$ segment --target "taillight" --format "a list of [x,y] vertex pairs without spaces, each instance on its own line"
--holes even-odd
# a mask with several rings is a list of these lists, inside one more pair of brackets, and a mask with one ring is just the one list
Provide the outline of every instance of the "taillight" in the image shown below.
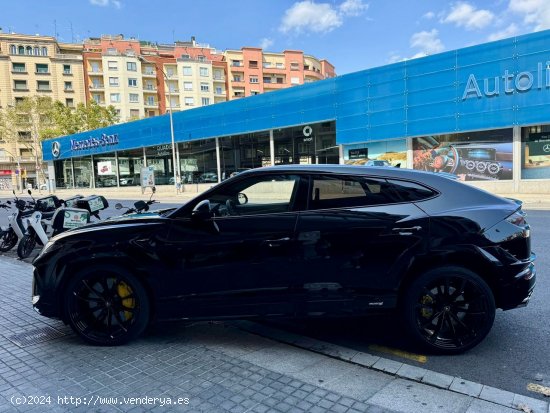
[[508,217],[506,220],[511,223],[518,226],[523,226],[527,224],[525,217],[526,213],[521,210],[518,210]]

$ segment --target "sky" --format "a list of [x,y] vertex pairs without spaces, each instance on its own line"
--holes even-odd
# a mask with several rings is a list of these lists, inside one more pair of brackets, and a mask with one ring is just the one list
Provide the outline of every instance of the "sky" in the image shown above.
[[104,34],[117,34],[169,45],[176,41],[188,41],[194,35],[197,42],[207,44],[219,50],[236,49],[246,46],[261,47],[268,51],[301,50],[320,59],[326,59],[336,67],[336,73],[340,75],[404,60],[411,59],[550,28],[550,0],[479,0],[457,1],[432,0],[150,0],[0,0],[0,27],[5,32],[56,36],[60,42],[79,42],[90,37],[98,37]]

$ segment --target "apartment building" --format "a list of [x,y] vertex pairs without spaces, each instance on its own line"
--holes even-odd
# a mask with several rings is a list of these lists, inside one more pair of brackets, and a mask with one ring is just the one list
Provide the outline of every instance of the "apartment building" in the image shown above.
[[334,66],[325,60],[319,60],[312,56],[306,55],[301,51],[287,50],[281,53],[264,52],[261,48],[244,47],[240,50],[228,50],[223,53],[228,64],[229,83],[228,100],[231,100],[289,87],[323,79],[335,77]]
[[125,39],[122,35],[89,39],[85,41],[83,54],[87,100],[94,100],[101,105],[110,105],[114,106],[122,122],[145,117],[150,117],[165,113],[170,109],[176,111],[227,101],[227,89],[225,81],[226,64],[222,53],[207,45],[198,44],[193,37],[190,42],[177,42],[173,45],[161,45],[149,42],[141,42],[135,39]]
[[[85,102],[82,56],[82,45],[58,43],[54,37],[33,35],[0,33],[0,110],[14,105],[22,99],[38,95],[47,96],[65,103],[69,107]],[[19,175],[30,183],[37,182],[37,170],[40,171],[42,155],[40,151],[40,145],[33,145],[29,131],[16,131],[20,136],[19,142],[0,137],[0,189],[10,188]]]

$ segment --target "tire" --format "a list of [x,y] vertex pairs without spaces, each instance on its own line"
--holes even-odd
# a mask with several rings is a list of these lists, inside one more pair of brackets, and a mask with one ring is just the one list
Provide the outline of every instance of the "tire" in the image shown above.
[[452,266],[448,266],[430,270],[414,280],[406,292],[406,296],[403,302],[402,313],[405,326],[414,342],[423,350],[438,354],[457,354],[469,350],[481,342],[488,334],[493,324],[495,316],[495,301],[491,289],[483,279],[473,272],[464,268]]
[[109,346],[121,345],[139,336],[147,326],[149,319],[149,300],[146,292],[140,281],[126,270],[118,267],[105,265],[95,267],[78,273],[69,282],[63,294],[64,313],[65,319],[74,331],[87,342],[94,345]]
[[25,234],[18,244],[17,253],[19,258],[22,259],[29,257],[36,245],[36,234]]
[[9,229],[5,231],[1,231],[0,236],[0,252],[6,252],[10,250],[17,244],[18,238],[16,234],[11,227]]

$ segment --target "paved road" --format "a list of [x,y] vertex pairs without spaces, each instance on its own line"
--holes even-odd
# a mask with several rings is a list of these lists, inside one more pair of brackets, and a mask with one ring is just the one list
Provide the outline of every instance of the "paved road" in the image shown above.
[[[533,383],[550,388],[550,358],[547,351],[550,338],[550,281],[546,275],[550,272],[550,255],[547,251],[550,244],[550,211],[529,211],[528,220],[532,226],[533,250],[538,253],[537,267],[538,277],[535,293],[529,305],[525,308],[505,312],[499,311],[492,331],[484,342],[466,354],[451,357],[405,354],[399,353],[410,349],[397,326],[397,321],[390,316],[369,317],[357,320],[313,321],[298,323],[280,323],[276,325],[307,335],[357,350],[376,354],[399,361],[423,367],[428,369],[533,397],[544,399],[543,395],[528,390],[527,386]],[[132,201],[109,200],[111,206],[101,214],[103,218],[121,214],[112,207],[117,201],[130,206]],[[0,225],[5,225],[7,214],[0,212]],[[171,207],[175,204],[154,204],[155,208]]]
[[527,390],[529,383],[550,387],[550,358],[548,354],[548,346],[550,342],[550,280],[547,276],[550,272],[550,211],[528,211],[528,221],[532,227],[532,248],[537,254],[537,286],[531,301],[527,307],[506,312],[498,311],[493,329],[485,341],[465,354],[454,356],[436,356],[418,357],[412,354],[398,354],[411,348],[396,327],[397,321],[390,316],[374,317],[357,320],[322,321],[302,323],[284,323],[285,328],[306,335],[361,351],[368,352],[443,373],[463,378],[528,396],[547,400],[548,398],[538,393]]

